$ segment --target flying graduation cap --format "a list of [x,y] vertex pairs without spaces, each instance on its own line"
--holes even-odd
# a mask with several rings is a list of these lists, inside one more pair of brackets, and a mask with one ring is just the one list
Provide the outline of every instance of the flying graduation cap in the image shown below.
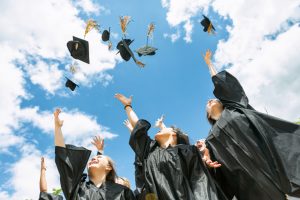
[[200,22],[203,27],[204,27],[203,31],[206,32],[208,32],[210,35],[210,33],[214,33],[215,29],[211,22],[209,18],[204,15],[203,14],[204,20],[203,18],[201,22]]
[[108,40],[108,49],[110,50],[112,48],[112,44],[110,40],[110,27],[108,30],[104,30],[102,33],[102,41],[107,42]]
[[121,56],[123,60],[128,61],[129,61],[131,57],[132,57],[135,63],[140,67],[144,67],[146,65],[136,59],[132,51],[129,47],[129,46],[134,40],[129,39],[125,39],[121,38],[123,39],[117,44],[117,49],[120,51],[116,53],[120,53]]
[[73,35],[73,40],[68,42],[67,45],[67,47],[71,55],[74,59],[77,59],[89,64],[89,45],[88,41],[78,38],[74,36]]
[[120,24],[122,33],[124,37],[124,40],[122,37],[122,39],[117,45],[117,49],[118,49],[120,54],[123,60],[124,59],[126,61],[130,60],[131,56],[132,57],[135,63],[140,67],[144,67],[146,65],[136,59],[132,51],[129,47],[129,45],[135,40],[127,39],[126,38],[126,33],[127,27],[131,20],[131,17],[129,16],[122,16],[124,17],[120,17]]
[[147,41],[145,46],[140,48],[134,51],[137,52],[139,56],[155,55],[157,48],[149,46],[148,44],[149,40],[149,38],[152,38],[154,29],[155,27],[153,23],[150,23],[148,27],[147,36]]
[[76,87],[80,87],[78,85],[66,77],[65,77],[67,80],[65,84],[65,87],[67,87],[72,91],[74,91]]

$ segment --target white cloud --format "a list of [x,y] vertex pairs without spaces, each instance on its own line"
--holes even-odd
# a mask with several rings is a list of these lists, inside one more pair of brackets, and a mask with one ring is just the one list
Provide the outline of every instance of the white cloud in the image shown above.
[[[166,19],[170,26],[173,27],[180,27],[182,23],[185,30],[185,36],[184,40],[189,43],[190,41],[191,43],[191,36],[193,28],[193,24],[191,22],[192,18],[199,16],[203,13],[201,12],[206,13],[211,2],[211,0],[187,0],[183,1],[179,0],[162,0],[161,2],[163,8],[167,9],[167,14]],[[181,36],[177,35],[175,36],[177,36],[176,40],[174,40],[174,36],[169,38],[174,42]],[[173,33],[171,36],[174,35]]]
[[[20,50],[26,59],[21,62],[24,66],[30,64],[31,67],[29,72],[30,80],[39,85],[50,94],[54,94],[63,84],[56,84],[61,82],[62,67],[58,67],[72,60],[67,49],[66,44],[71,39],[73,35],[83,38],[85,27],[85,22],[78,16],[80,11],[88,13],[104,13],[105,9],[101,6],[89,0],[74,1],[75,6],[69,0],[53,0],[45,1],[31,0],[18,2],[17,6],[13,1],[5,0],[0,3],[1,20],[0,18],[0,26],[5,27],[0,34],[0,44],[5,44],[17,50]],[[90,65],[80,64],[83,74],[80,85],[88,85],[95,81],[102,82],[92,77],[99,77],[100,74],[109,69],[113,69],[120,60],[119,56],[115,55],[115,51],[108,51],[106,44],[101,43],[99,39],[101,35],[95,31],[88,34],[88,39],[90,43]],[[47,77],[47,82],[40,81],[41,77]],[[49,81],[49,77],[53,78]]]
[[[112,139],[118,135],[111,133],[107,127],[100,125],[97,121],[96,117],[90,116],[83,113],[77,110],[72,110],[68,111],[67,109],[63,109],[63,111],[60,116],[61,119],[64,120],[64,124],[62,128],[63,133],[66,143],[70,143],[76,145],[80,145],[84,146],[90,143],[92,137],[97,134],[99,134],[104,138]],[[28,108],[24,109],[19,113],[19,117],[20,121],[25,122],[30,122],[34,126],[40,129],[45,133],[50,134],[54,134],[53,113],[48,111],[40,112],[38,106],[33,108]]]
[[[227,40],[219,41],[215,57],[215,64],[219,69],[228,66],[230,71],[236,75],[243,85],[253,106],[262,112],[266,109],[268,113],[288,120],[295,121],[300,115],[300,108],[299,104],[300,96],[298,90],[300,84],[299,69],[300,61],[299,57],[296,53],[300,47],[299,33],[300,27],[296,24],[290,27],[286,21],[294,22],[300,19],[300,1],[287,1],[283,2],[279,0],[261,2],[240,1],[232,3],[224,2],[217,0],[212,5],[213,9],[221,15],[228,17],[232,20],[232,26],[228,26],[229,37]],[[253,5],[261,5],[258,7]]]
[[176,33],[168,34],[169,33],[164,33],[164,38],[170,38],[173,43],[179,39],[180,37],[180,32],[178,29]]
[[[218,44],[216,52],[214,56],[215,64],[219,69],[226,68],[237,76],[242,83],[249,97],[251,104],[259,110],[264,112],[266,108],[268,113],[279,117],[294,121],[300,116],[300,109],[299,105],[300,95],[297,88],[300,84],[299,72],[300,58],[296,55],[299,49],[299,39],[300,1],[287,0],[289,1],[274,0],[260,1],[259,0],[251,1],[247,0],[229,1],[216,0],[212,1],[195,1],[191,2],[172,0],[162,0],[162,6],[167,9],[167,20],[171,27],[180,29],[182,23],[185,30],[185,42],[191,42],[190,36],[193,28],[186,24],[192,23],[193,18],[197,17],[201,12],[205,13],[211,8],[222,17],[232,21],[232,25],[225,27],[229,34],[228,39],[220,40]],[[297,23],[291,27],[291,23]]]
[[30,77],[32,83],[40,85],[44,89],[51,94],[54,94],[55,91],[62,87],[63,73],[58,67],[58,64],[50,64],[40,60],[37,60],[37,63],[33,65],[34,64],[29,64],[24,67]]
[[[11,178],[9,180],[5,185],[14,191],[13,195],[5,191],[5,187],[0,189],[0,198],[3,199],[19,200],[22,199],[37,199],[39,195],[39,188],[40,166],[41,152],[34,146],[30,144],[25,144],[20,150],[21,153],[20,158],[17,162],[10,165],[7,172]],[[46,176],[47,184],[48,188],[48,192],[51,192],[53,188],[60,188],[59,177],[54,160],[54,159],[46,155],[42,155],[45,157],[46,167],[47,165]]]

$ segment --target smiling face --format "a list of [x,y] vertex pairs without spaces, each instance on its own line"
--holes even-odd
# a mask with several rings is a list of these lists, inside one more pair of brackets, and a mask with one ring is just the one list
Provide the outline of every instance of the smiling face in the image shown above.
[[99,172],[104,171],[102,172],[108,171],[112,170],[111,169],[110,163],[109,162],[108,157],[101,155],[96,155],[98,156],[94,156],[88,163],[87,166],[89,173]]

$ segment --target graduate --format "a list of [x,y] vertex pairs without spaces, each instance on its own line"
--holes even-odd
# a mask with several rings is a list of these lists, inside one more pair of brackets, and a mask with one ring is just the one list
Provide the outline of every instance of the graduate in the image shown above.
[[145,181],[146,199],[173,200],[214,200],[218,199],[217,194],[217,190],[211,177],[207,169],[202,161],[200,153],[195,145],[189,145],[188,137],[177,128],[170,127],[166,127],[161,117],[156,123],[160,130],[155,136],[154,140],[148,136],[148,131],[151,126],[149,122],[143,119],[139,120],[137,116],[131,107],[132,97],[128,98],[119,93],[114,96],[123,104],[129,120],[133,128],[131,134],[129,143],[131,147],[142,162]]
[[217,73],[210,60],[211,52],[207,51],[205,57],[205,61],[208,66],[214,86],[214,94],[217,99],[212,99],[208,101],[206,107],[207,113],[207,117],[212,126],[206,142],[210,155],[209,161],[217,159],[222,166],[214,170],[214,175],[216,179],[229,199],[235,196],[238,200],[252,200],[256,199],[265,200],[282,200],[286,199],[286,194],[293,196],[300,197],[300,126],[254,110],[250,105],[247,97],[242,87],[236,78],[225,70]]
[[46,166],[44,157],[42,157],[41,160],[40,176],[40,180],[39,184],[40,188],[40,193],[39,200],[63,200],[63,197],[60,195],[52,194],[47,192],[47,188],[46,173]]
[[[55,160],[60,176],[61,187],[67,200],[87,200],[85,199],[94,200],[134,200],[135,198],[132,191],[128,188],[119,184],[115,183],[116,175],[116,171],[112,160],[108,156],[100,155],[94,156],[89,162],[89,158],[91,151],[84,148],[65,144],[61,128],[63,124],[63,121],[59,119],[60,109],[56,109],[54,113],[55,133]],[[85,181],[82,177],[84,170],[87,165],[89,181]]]
[[[142,161],[139,158],[135,153],[135,159],[134,163],[135,171],[135,179],[136,189],[134,190],[134,194],[137,200],[141,200],[145,199],[146,192],[145,189],[145,178],[144,174]],[[125,119],[123,123],[128,129],[130,134],[133,130],[133,127],[129,120],[127,119],[126,120]]]

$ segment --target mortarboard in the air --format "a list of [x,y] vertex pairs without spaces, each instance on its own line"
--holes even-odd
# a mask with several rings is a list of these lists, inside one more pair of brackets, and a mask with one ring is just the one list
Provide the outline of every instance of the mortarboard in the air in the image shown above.
[[135,57],[134,56],[132,52],[129,47],[129,45],[135,40],[127,39],[122,39],[117,45],[117,49],[118,49],[121,56],[123,60],[128,61],[129,61],[131,57]]
[[203,27],[204,27],[203,31],[205,32],[212,33],[216,30],[215,29],[211,22],[209,18],[204,15],[203,14],[204,19],[200,22]]
[[68,49],[70,52],[71,56],[75,59],[77,59],[89,64],[89,45],[88,41],[78,38],[74,36],[73,35],[73,40],[68,42],[67,45]]
[[104,41],[105,42],[110,40],[110,27],[108,30],[104,30],[102,34],[102,41]]
[[67,80],[65,84],[66,87],[70,88],[70,90],[74,91],[76,87],[80,87],[78,85],[66,77],[65,77]]
[[140,67],[144,67],[146,65],[136,59],[132,51],[129,47],[129,45],[135,40],[127,39],[123,39],[118,43],[117,48],[119,50],[118,54],[119,52],[121,56],[125,61],[131,60],[129,59],[132,57],[135,63]]
[[155,55],[157,48],[149,46],[145,46],[143,47],[142,47],[136,50],[135,52],[137,52],[139,56]]
[[147,41],[145,46],[140,48],[134,51],[137,52],[139,56],[155,55],[157,48],[149,46],[148,44],[149,40],[149,38],[151,39],[153,35],[153,30],[154,32],[155,27],[154,23],[150,23],[148,26],[147,37]]

